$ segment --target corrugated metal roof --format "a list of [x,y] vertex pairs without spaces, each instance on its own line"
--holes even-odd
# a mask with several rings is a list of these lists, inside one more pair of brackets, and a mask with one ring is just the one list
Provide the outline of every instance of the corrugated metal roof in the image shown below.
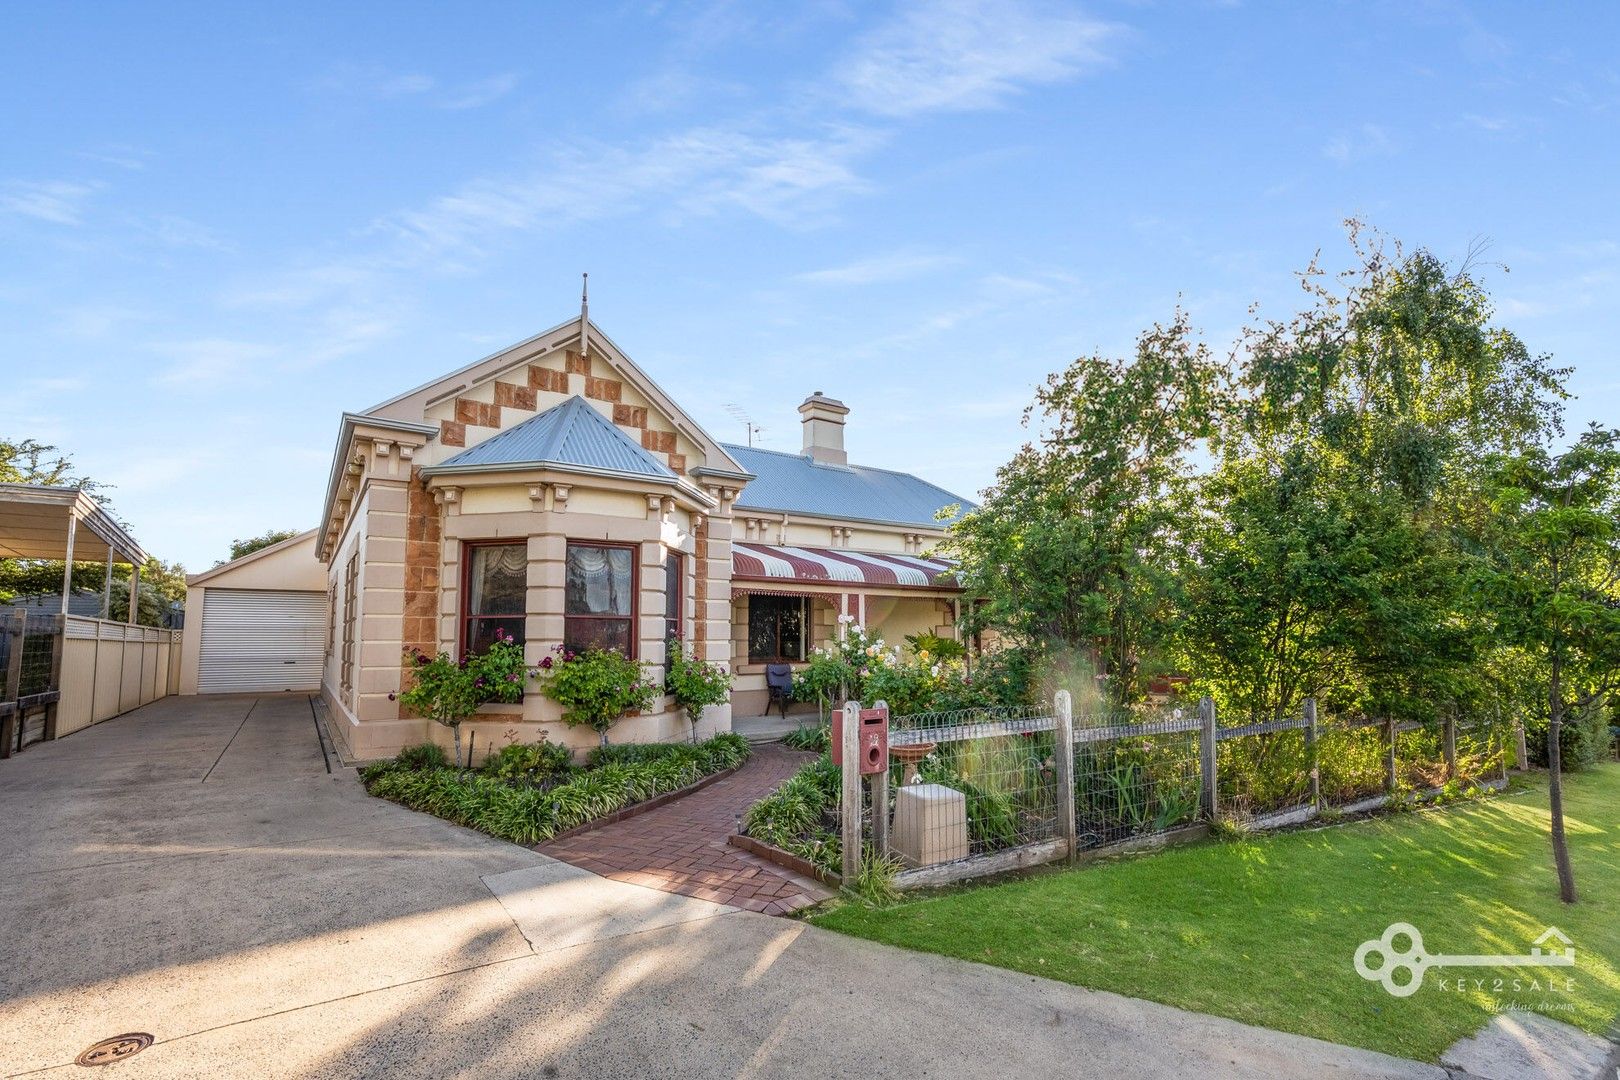
[[567,400],[432,467],[422,470],[428,474],[484,468],[552,467],[676,479],[676,474],[576,394]]
[[975,509],[977,505],[914,475],[869,467],[821,464],[807,456],[728,444],[724,448],[757,478],[746,485],[735,505],[740,509],[774,510],[840,518],[938,528],[942,523],[933,516],[940,508],[958,503],[959,514]]

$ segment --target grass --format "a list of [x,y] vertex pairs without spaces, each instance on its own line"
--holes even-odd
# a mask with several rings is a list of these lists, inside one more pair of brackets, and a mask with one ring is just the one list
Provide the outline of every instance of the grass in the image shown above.
[[[1569,908],[1559,903],[1549,846],[1546,786],[1538,778],[1499,798],[1313,830],[1218,841],[929,895],[882,909],[847,903],[812,916],[818,925],[893,945],[957,957],[1332,1041],[1429,1061],[1513,1002],[1600,1034],[1610,1034],[1620,1009],[1620,765],[1609,764],[1566,778],[1566,817],[1581,903]],[[1354,973],[1351,959],[1358,945],[1397,920],[1415,924],[1429,953],[1522,953],[1551,924],[1573,938],[1577,967],[1571,969],[1435,969],[1414,996],[1398,999]],[[1543,990],[1493,993],[1492,978],[1531,978],[1540,973]],[[1440,978],[1485,978],[1485,989],[1440,990]],[[1574,978],[1574,992],[1549,992],[1548,975]]]

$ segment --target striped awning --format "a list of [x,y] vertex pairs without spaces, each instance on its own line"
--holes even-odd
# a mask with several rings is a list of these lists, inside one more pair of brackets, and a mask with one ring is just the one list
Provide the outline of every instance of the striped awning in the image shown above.
[[944,560],[919,556],[872,553],[847,550],[734,542],[732,546],[733,578],[737,581],[783,582],[847,584],[893,588],[958,589],[950,575],[953,566]]

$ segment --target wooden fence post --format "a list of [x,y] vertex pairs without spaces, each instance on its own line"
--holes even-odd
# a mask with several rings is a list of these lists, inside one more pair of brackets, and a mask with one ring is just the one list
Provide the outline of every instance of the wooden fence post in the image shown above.
[[859,749],[860,705],[859,701],[847,701],[842,710],[841,751],[842,755],[841,788],[842,884],[844,888],[853,888],[858,873],[862,846],[862,792]]
[[0,757],[8,757],[12,754],[22,722],[20,711],[14,705],[20,694],[24,636],[27,614],[26,609],[17,609],[9,614],[4,627],[0,631],[8,637],[8,661],[3,684],[0,684],[0,704],[10,703],[13,707],[0,718]]
[[1054,748],[1058,806],[1058,821],[1060,833],[1066,844],[1067,856],[1072,862],[1077,853],[1077,831],[1075,797],[1075,778],[1074,735],[1071,693],[1062,688],[1054,695]]
[[1304,700],[1305,741],[1309,770],[1309,780],[1310,802],[1313,809],[1320,811],[1321,803],[1320,772],[1318,756],[1318,727],[1317,704],[1315,697],[1309,697]]
[[1383,731],[1385,746],[1385,789],[1386,795],[1394,793],[1397,784],[1397,769],[1396,746],[1397,722],[1393,716],[1386,718]]
[[[888,792],[890,776],[887,760],[884,767],[880,772],[870,775],[870,791],[872,811],[872,826],[874,850],[879,857],[887,855],[889,848],[889,833]],[[874,707],[882,709],[886,715],[885,724],[889,723],[888,707],[885,701],[879,700]]]
[[1216,718],[1214,702],[1210,697],[1203,697],[1199,703],[1202,795],[1203,810],[1207,821],[1213,823],[1217,820],[1218,806],[1216,762]]
[[1443,750],[1446,774],[1447,780],[1454,780],[1458,776],[1456,742],[1456,721],[1455,710],[1451,709],[1447,714],[1443,723]]

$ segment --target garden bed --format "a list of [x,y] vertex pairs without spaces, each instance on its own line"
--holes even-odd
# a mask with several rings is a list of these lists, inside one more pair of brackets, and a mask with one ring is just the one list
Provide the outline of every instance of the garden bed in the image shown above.
[[567,751],[546,743],[513,745],[493,756],[481,769],[457,769],[447,763],[441,750],[431,746],[409,748],[396,758],[362,768],[360,776],[370,794],[515,843],[533,845],[649,809],[713,781],[741,766],[749,756],[748,743],[739,736],[724,733],[699,744],[650,744],[604,747],[591,751],[584,766],[572,765]]

